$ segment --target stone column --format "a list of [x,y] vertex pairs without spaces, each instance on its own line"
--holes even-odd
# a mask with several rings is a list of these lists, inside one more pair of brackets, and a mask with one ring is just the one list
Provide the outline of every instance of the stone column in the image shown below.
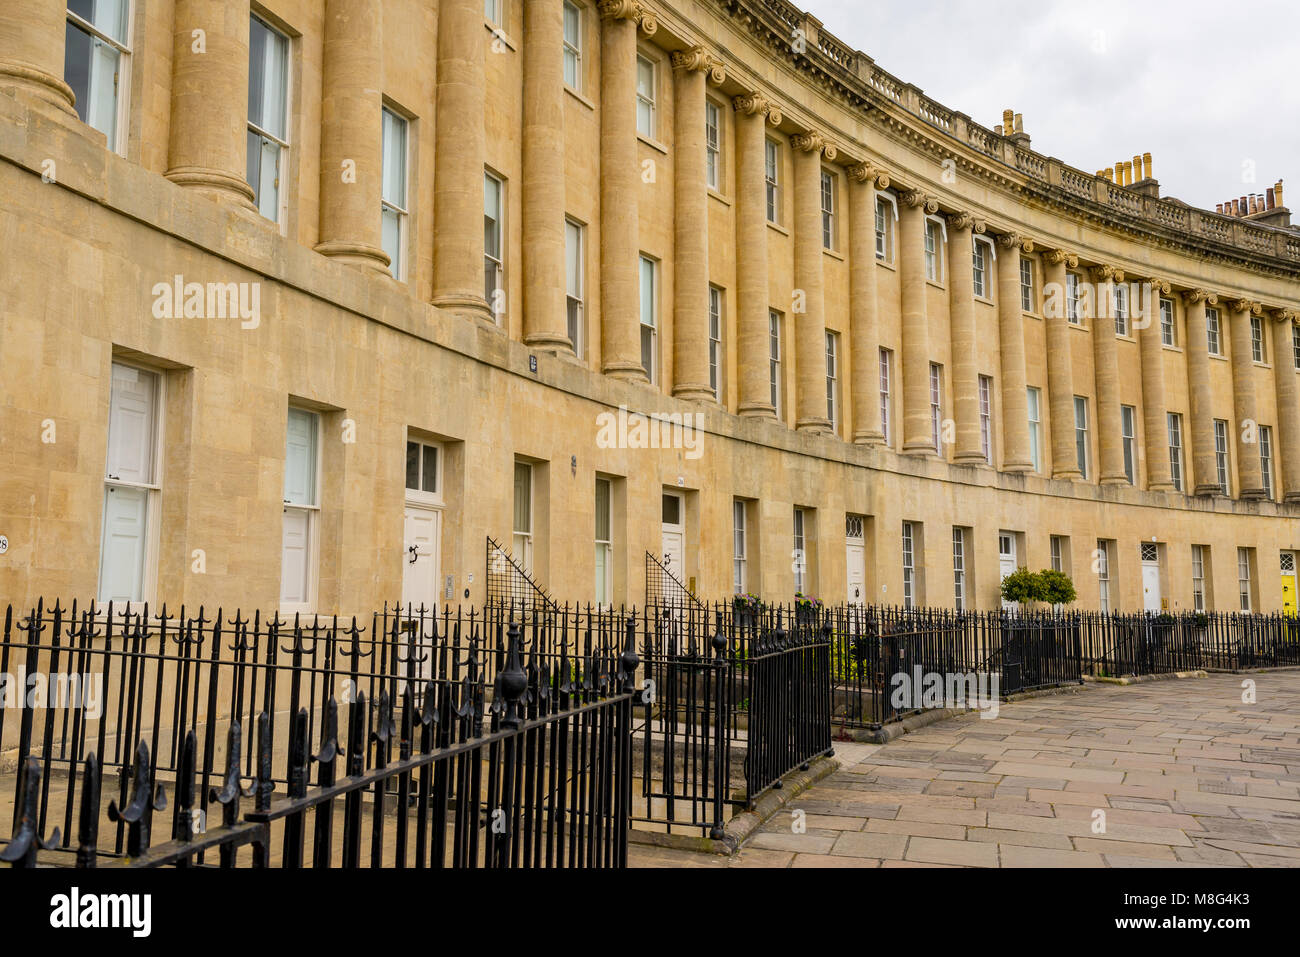
[[[794,134],[790,139],[793,155],[794,215],[794,279],[796,288],[791,317],[795,326],[796,364],[796,429],[800,431],[825,432],[830,430],[830,422],[827,416],[825,383],[826,365],[822,221],[821,216],[821,161],[824,153],[829,161],[836,157],[836,148],[826,143],[817,131]],[[801,292],[804,310],[801,314],[797,308]]]
[[708,221],[705,128],[706,75],[717,84],[726,78],[721,64],[698,45],[686,51],[672,53],[675,93],[674,189],[675,246],[674,319],[674,397],[711,401],[716,397],[709,385],[708,246]]
[[889,187],[889,176],[866,163],[858,163],[847,168],[850,235],[849,250],[851,384],[854,444],[878,445],[883,442],[878,386],[879,378],[879,341],[876,290],[875,223],[876,190]]
[[636,124],[636,46],[638,25],[649,35],[657,30],[657,21],[635,0],[601,0],[598,6],[601,18],[601,90],[600,185],[602,369],[614,378],[647,381],[647,372],[641,364],[639,324],[638,206],[640,188]]
[[566,288],[564,141],[563,0],[524,0],[523,57],[522,212],[524,288],[523,317],[523,342],[534,348],[573,353],[568,330]]
[[998,296],[999,338],[1002,388],[1001,395],[1003,438],[1003,470],[1017,472],[1033,471],[1030,449],[1027,413],[1027,376],[1020,285],[1020,255],[1033,253],[1033,242],[1013,233],[998,236],[1001,251],[998,260]]
[[898,252],[898,265],[901,289],[901,331],[903,387],[903,449],[904,454],[931,455],[936,454],[931,427],[929,392],[929,339],[924,262],[924,228],[926,214],[937,212],[938,202],[916,188],[901,194]]
[[949,260],[948,278],[950,301],[950,335],[952,359],[952,405],[956,429],[955,464],[984,465],[987,461],[981,447],[974,302],[972,233],[983,234],[986,226],[968,213],[960,212],[947,217]]
[[[1230,301],[1230,317],[1231,355],[1239,497],[1245,499],[1259,499],[1264,497],[1261,462],[1257,437],[1258,431],[1258,420],[1251,338],[1251,318],[1262,316],[1262,306],[1258,303],[1243,299]],[[1254,423],[1254,427],[1248,430],[1247,423]]]
[[[250,12],[248,0],[177,0],[174,12],[169,167],[164,175],[175,183],[251,209],[254,193],[246,179]],[[193,32],[203,30],[201,45]]]
[[1202,289],[1183,291],[1183,297],[1187,307],[1186,322],[1187,335],[1185,344],[1188,379],[1189,408],[1195,495],[1220,495],[1221,491],[1217,476],[1214,436],[1212,393],[1210,381],[1206,325],[1206,307],[1217,304],[1217,296]]
[[765,128],[768,123],[778,127],[782,115],[761,95],[752,93],[735,96],[737,181],[736,192],[737,327],[738,412],[741,416],[775,418],[775,411],[770,399],[768,370],[769,290],[767,246],[765,161]]
[[1067,317],[1067,267],[1077,266],[1078,258],[1060,248],[1044,253],[1045,279],[1044,316],[1046,327],[1046,339],[1049,404],[1051,424],[1052,478],[1072,481],[1080,480],[1083,476],[1077,465],[1074,431],[1074,394],[1069,323]]
[[[1124,282],[1124,273],[1112,266],[1102,265],[1093,268],[1094,293],[1091,297],[1093,317],[1092,331],[1099,456],[1099,482],[1104,485],[1129,483],[1124,467],[1116,335],[1113,306],[1113,282]],[[1134,466],[1136,476],[1137,461]]]
[[1289,504],[1300,504],[1300,389],[1293,359],[1293,325],[1300,317],[1294,310],[1279,309],[1272,312],[1273,360],[1277,412],[1276,443],[1280,458],[1279,479],[1283,501]]
[[1154,277],[1146,281],[1151,290],[1148,297],[1147,315],[1141,318],[1141,325],[1135,322],[1140,345],[1142,396],[1148,489],[1154,491],[1168,491],[1173,489],[1168,449],[1168,428],[1164,381],[1163,346],[1160,325],[1160,295],[1170,293],[1170,284],[1162,279]]
[[434,199],[434,234],[433,305],[484,318],[494,318],[486,296],[483,234],[485,138],[484,130],[486,46],[488,41],[483,22],[483,6],[475,0],[444,0],[439,7],[437,64]]
[[7,0],[0,8],[0,91],[12,89],[50,104],[75,117],[73,90],[63,81],[65,57],[66,4],[43,0]]
[[322,106],[319,240],[315,251],[343,261],[385,272],[391,260],[382,247],[381,217],[382,185],[382,48],[381,7],[366,0],[327,0],[325,7],[322,75]]

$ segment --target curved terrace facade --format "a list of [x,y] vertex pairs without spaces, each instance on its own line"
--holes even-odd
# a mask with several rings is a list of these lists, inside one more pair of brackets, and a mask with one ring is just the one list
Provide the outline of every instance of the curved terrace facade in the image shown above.
[[645,601],[649,552],[695,593],[997,608],[1001,576],[1018,566],[1059,568],[1074,578],[1082,608],[1295,610],[1300,490],[1300,231],[1291,228],[1281,185],[1212,212],[1162,196],[1150,153],[1091,174],[1034,151],[1019,115],[989,129],[881,69],[783,0],[441,0],[178,0],[149,4],[11,0],[0,13],[0,333],[1,591],[16,603],[42,595],[351,614],[390,600],[480,602],[494,573],[489,536],[555,596],[612,603]]

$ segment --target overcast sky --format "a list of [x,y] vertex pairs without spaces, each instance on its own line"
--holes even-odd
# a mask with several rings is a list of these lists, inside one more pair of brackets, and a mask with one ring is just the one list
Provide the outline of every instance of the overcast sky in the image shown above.
[[1093,0],[1083,3],[1060,0],[948,0],[797,0],[834,35],[873,58],[879,66],[988,128],[1000,124],[1003,108],[1021,112],[1033,149],[1089,173],[1149,151],[1162,194],[1205,209],[1234,196],[1262,192],[1282,178],[1288,207],[1300,206],[1300,4],[1297,0]]

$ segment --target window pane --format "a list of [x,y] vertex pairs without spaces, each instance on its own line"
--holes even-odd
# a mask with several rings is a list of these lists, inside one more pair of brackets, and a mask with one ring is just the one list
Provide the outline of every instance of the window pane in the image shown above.
[[438,477],[438,447],[430,445],[423,445],[422,490],[426,492],[436,492]]
[[420,444],[409,440],[406,445],[406,488],[410,490],[418,490],[420,486],[419,481],[420,457]]
[[611,538],[611,484],[609,480],[597,479],[595,486],[595,538],[601,542],[609,542]]
[[386,109],[383,112],[383,132],[382,136],[383,168],[382,197],[384,201],[402,208],[406,208],[406,151],[407,121]]
[[[527,534],[531,532],[531,466],[526,463],[515,463],[514,497],[514,532]],[[522,560],[526,556],[516,555]]]
[[316,480],[318,415],[306,410],[291,407],[288,411],[286,434],[284,493],[283,498],[290,504],[312,506],[316,505]]

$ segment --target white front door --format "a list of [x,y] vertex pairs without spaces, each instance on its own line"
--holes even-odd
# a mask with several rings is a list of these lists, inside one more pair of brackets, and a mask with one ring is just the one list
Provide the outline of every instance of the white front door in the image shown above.
[[436,611],[438,600],[440,533],[441,514],[439,510],[412,505],[408,505],[405,511],[403,560],[404,564],[402,599],[404,607],[417,611],[422,607],[429,612]]
[[662,545],[662,564],[681,583],[686,584],[684,561],[684,502],[682,496],[671,493],[663,493]]
[[846,546],[847,601],[851,604],[864,604],[866,599],[865,590],[865,553],[864,546],[860,543],[849,542]]
[[[999,532],[999,553],[1000,577],[1004,579],[1018,569],[1016,553],[1016,540],[1013,534],[1005,532]],[[1018,603],[1003,600],[1002,604],[1003,608],[1013,609],[1018,607]]]
[[1158,562],[1142,561],[1143,606],[1146,611],[1159,612],[1161,608],[1160,572]]

